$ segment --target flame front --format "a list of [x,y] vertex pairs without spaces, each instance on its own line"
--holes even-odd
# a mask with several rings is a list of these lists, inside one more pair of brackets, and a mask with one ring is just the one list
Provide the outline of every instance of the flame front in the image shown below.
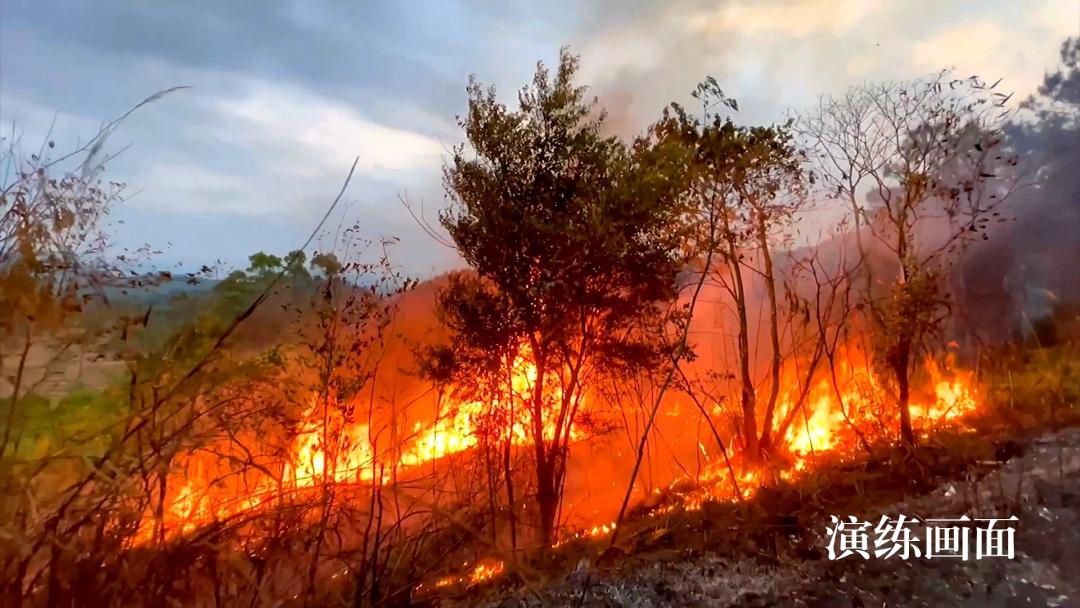
[[[842,380],[836,388],[829,379],[820,380],[809,393],[801,416],[796,416],[786,433],[787,449],[796,456],[795,467],[799,471],[806,467],[805,457],[816,452],[827,452],[851,446],[857,438],[856,429],[868,436],[880,431],[893,432],[893,428],[877,428],[892,417],[893,401],[883,384],[865,360],[856,366],[857,357],[849,353],[839,366]],[[973,373],[954,369],[954,357],[950,354],[942,367],[932,356],[922,362],[929,389],[913,394],[909,404],[913,425],[925,430],[937,427],[973,412],[978,404]],[[788,411],[797,404],[790,398],[783,409]],[[789,394],[798,392],[794,388]]]
[[[181,483],[173,493],[163,522],[152,516],[153,527],[144,525],[135,539],[138,545],[153,540],[155,527],[168,523],[168,537],[187,533],[201,526],[237,513],[262,507],[277,495],[326,483],[387,483],[395,469],[400,473],[476,447],[479,443],[481,421],[490,417],[492,404],[469,400],[452,403],[430,424],[415,422],[411,433],[397,450],[379,450],[368,423],[346,421],[333,401],[314,396],[301,416],[280,480],[265,479],[252,488],[246,487],[237,496],[211,497],[199,490],[212,485],[202,463],[197,461],[188,466]],[[501,394],[522,403],[529,401],[537,379],[537,371],[527,347],[521,347],[512,363],[510,377],[499,389]],[[528,422],[519,418],[512,419],[500,432],[516,445],[526,444],[532,440]],[[546,410],[542,426],[545,439],[550,440],[556,433],[555,422]],[[569,428],[570,439],[578,439],[581,433],[575,428]],[[549,397],[557,400],[562,396],[556,388]]]
[[[649,511],[654,517],[678,510],[697,511],[708,501],[730,502],[752,498],[760,487],[775,476],[790,481],[812,470],[815,460],[827,454],[844,458],[860,453],[860,437],[868,443],[894,439],[898,432],[898,410],[894,398],[867,360],[853,347],[840,352],[836,362],[836,384],[831,373],[819,373],[809,389],[804,391],[798,381],[798,366],[792,364],[783,370],[782,380],[788,388],[777,405],[776,424],[788,417],[790,422],[783,434],[783,441],[772,451],[775,458],[766,469],[750,465],[744,454],[734,453],[727,459],[712,458],[702,443],[697,446],[708,462],[696,478],[681,477],[668,484],[669,500]],[[913,391],[909,405],[913,426],[925,435],[929,430],[953,423],[977,410],[979,403],[974,373],[955,369],[954,356],[948,355],[942,364],[930,356],[923,361],[920,372],[922,390]],[[711,414],[720,418],[724,411],[716,405]]]
[[[166,537],[185,534],[218,519],[271,505],[285,494],[326,483],[387,483],[395,470],[399,475],[431,462],[476,448],[493,412],[508,405],[465,400],[451,403],[427,425],[417,421],[397,449],[380,446],[368,423],[345,420],[335,403],[313,397],[298,425],[279,480],[266,477],[260,483],[225,496],[207,496],[211,478],[202,463],[191,462],[181,483],[175,483],[163,522],[152,517],[153,526],[142,527],[135,542],[148,543],[166,522]],[[836,382],[831,374],[819,372],[808,390],[801,388],[795,364],[788,367],[781,376],[788,389],[781,391],[775,424],[786,417],[789,422],[775,451],[788,457],[774,463],[775,473],[786,480],[805,473],[819,455],[857,453],[860,435],[873,441],[895,436],[895,401],[866,358],[849,348],[836,359]],[[979,405],[973,373],[955,369],[951,355],[941,363],[930,357],[923,362],[920,389],[912,392],[910,407],[913,424],[924,432],[970,413]],[[696,490],[678,494],[680,503],[653,510],[658,514],[676,508],[695,510],[708,500],[733,500],[750,498],[770,477],[759,469],[711,460],[704,444],[696,440],[696,447],[709,462],[696,481]],[[527,403],[536,384],[536,368],[524,347],[515,356],[507,382],[497,392],[519,403]],[[532,441],[527,419],[502,416],[498,433],[519,446]],[[560,545],[576,538],[598,538],[610,534],[615,523],[603,523],[561,539]],[[477,580],[497,575],[501,568],[489,564],[471,574]],[[550,441],[555,432],[553,420],[543,419],[544,438]],[[579,439],[579,429],[570,428],[570,438]],[[718,405],[712,415],[723,414]],[[550,399],[562,397],[556,392]]]

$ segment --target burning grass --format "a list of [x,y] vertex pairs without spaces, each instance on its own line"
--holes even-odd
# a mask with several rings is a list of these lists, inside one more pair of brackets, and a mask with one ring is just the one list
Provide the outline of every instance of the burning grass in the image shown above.
[[[1046,430],[1080,424],[1080,367],[1075,346],[1068,345],[1024,355],[1008,350],[995,353],[997,364],[984,370],[977,384],[973,372],[952,370],[947,358],[945,365],[925,364],[935,402],[916,404],[919,413],[937,413],[937,418],[923,419],[920,447],[913,452],[881,440],[870,454],[858,448],[842,424],[835,429],[838,441],[797,456],[784,469],[772,468],[735,472],[744,497],[737,499],[724,470],[702,478],[678,480],[665,489],[657,489],[628,514],[619,543],[610,547],[606,541],[610,528],[601,527],[577,533],[558,544],[556,553],[547,557],[549,570],[571,572],[589,563],[604,572],[632,572],[668,561],[683,563],[703,555],[752,562],[767,568],[794,561],[823,559],[815,525],[834,513],[863,513],[925,493],[948,479],[979,479],[1019,451],[1023,438]],[[580,592],[584,577],[571,574],[564,583]],[[1009,396],[1019,388],[1026,397],[1021,403]]]
[[[835,378],[823,369],[808,388],[799,385],[795,372],[783,374],[792,383],[781,393],[778,420],[791,419],[782,443],[769,459],[750,463],[735,442],[726,460],[705,441],[695,440],[706,461],[698,474],[673,477],[662,487],[638,493],[637,505],[621,523],[599,517],[576,530],[564,530],[549,550],[526,546],[507,552],[504,538],[485,539],[486,514],[459,493],[458,501],[413,511],[423,495],[475,486],[474,481],[455,486],[445,474],[463,481],[475,471],[483,453],[477,430],[491,423],[494,404],[475,401],[451,402],[431,424],[413,423],[393,449],[383,447],[371,423],[347,418],[348,409],[311,400],[285,441],[287,460],[274,464],[272,450],[253,483],[222,468],[221,451],[203,451],[204,459],[181,460],[168,481],[170,501],[161,518],[150,509],[125,551],[172,561],[179,554],[201,555],[210,541],[224,553],[258,561],[282,554],[306,555],[306,533],[331,524],[338,535],[316,573],[322,584],[347,595],[356,574],[353,547],[366,543],[363,530],[373,511],[385,514],[405,537],[428,535],[423,566],[405,579],[414,597],[473,599],[520,585],[534,585],[554,572],[570,571],[584,560],[602,566],[627,556],[648,560],[679,558],[702,552],[722,552],[774,562],[819,551],[806,530],[823,512],[860,510],[925,490],[935,482],[999,457],[988,440],[1012,438],[1023,428],[1076,423],[1077,368],[1075,348],[1066,344],[1057,348],[999,352],[966,369],[951,355],[923,360],[910,403],[921,446],[913,453],[894,445],[897,420],[890,407],[889,387],[856,348],[845,351]],[[518,399],[527,398],[533,367],[515,361],[523,373],[510,392]],[[519,424],[501,430],[515,452],[527,447],[525,427]],[[300,588],[305,572],[293,572],[281,589]],[[385,558],[407,563],[409,550],[397,548]],[[436,531],[427,526],[434,520],[450,520],[452,524]],[[610,551],[603,551],[615,529],[620,539]],[[340,512],[330,524],[325,521],[330,512]],[[286,560],[273,567],[288,570]],[[413,505],[397,505],[403,497]]]
[[[994,435],[1004,435],[1001,421],[1046,414],[1047,404],[1067,404],[1077,370],[1068,355],[1040,352],[1020,368],[1001,371],[984,368],[982,377],[957,365],[953,356],[925,360],[918,375],[920,388],[913,394],[911,411],[923,445],[912,460],[892,446],[897,420],[887,412],[888,386],[877,378],[871,365],[853,349],[845,354],[835,387],[829,378],[816,379],[806,392],[795,382],[781,396],[781,415],[794,421],[784,435],[783,448],[770,460],[749,466],[739,450],[731,451],[731,467],[718,455],[708,459],[699,475],[678,477],[641,497],[624,522],[594,521],[578,531],[565,531],[543,557],[532,548],[515,552],[487,551],[476,544],[477,528],[465,525],[461,538],[469,540],[445,552],[451,560],[467,545],[474,558],[449,571],[438,559],[414,590],[418,597],[472,597],[536,578],[536,566],[546,570],[572,569],[583,556],[593,561],[617,527],[622,538],[598,563],[618,555],[672,555],[692,551],[731,551],[774,556],[817,551],[808,539],[790,541],[804,533],[806,524],[827,510],[856,509],[911,494],[976,462],[995,458],[986,448],[987,421],[994,421]],[[164,532],[167,546],[188,546],[225,525],[255,556],[271,548],[239,539],[259,536],[261,522],[292,510],[306,526],[319,526],[326,488],[335,488],[336,499],[360,507],[380,496],[431,483],[430,471],[471,465],[480,439],[474,434],[489,407],[473,401],[450,405],[430,426],[414,423],[407,439],[393,452],[378,449],[368,424],[328,416],[314,401],[305,408],[287,452],[292,458],[277,467],[278,475],[249,486],[223,484],[219,461],[194,459],[178,470],[165,518],[146,517],[129,550],[155,545]],[[335,573],[332,565],[319,570],[329,579],[349,580],[353,573],[347,559]],[[523,364],[522,380],[514,389],[519,398],[528,391],[529,366]],[[526,431],[515,425],[519,448]],[[1071,410],[1058,409],[1063,424]],[[1034,406],[1029,395],[1039,395]]]
[[[283,463],[267,462],[260,467],[260,473],[268,473],[274,468],[281,470],[279,475],[260,474],[252,484],[245,479],[225,484],[219,450],[206,450],[188,459],[171,474],[169,496],[163,518],[151,512],[135,538],[135,544],[145,544],[157,536],[162,526],[168,539],[241,514],[272,508],[306,495],[325,484],[364,486],[385,485],[424,475],[424,467],[477,447],[493,424],[501,427],[495,432],[509,437],[514,446],[525,445],[530,439],[530,431],[525,420],[508,418],[506,403],[459,400],[440,409],[430,423],[414,422],[411,433],[389,449],[378,447],[379,432],[373,431],[370,420],[356,420],[355,411],[365,411],[361,403],[342,404],[312,397],[296,425],[295,434],[285,452],[288,459]],[[514,401],[529,402],[536,379],[536,369],[523,346],[511,363],[512,374],[499,393]],[[547,441],[557,432],[554,416],[545,416],[543,435]],[[567,432],[571,439],[578,439],[582,433],[570,427]],[[549,399],[558,400],[558,389]]]
[[[472,449],[483,439],[479,429],[490,422],[500,405],[473,401],[453,403],[428,426],[416,421],[411,435],[387,457],[379,454],[368,422],[350,422],[338,413],[342,408],[313,399],[303,413],[279,478],[222,488],[212,473],[216,464],[211,453],[205,462],[195,457],[177,472],[164,523],[170,534],[182,534],[243,512],[280,504],[283,498],[326,483],[367,485],[392,483],[391,476],[407,478],[423,466]],[[827,377],[817,380],[799,405],[798,399],[803,390],[797,381],[786,391],[780,409],[792,423],[787,429],[783,449],[776,452],[777,460],[767,467],[734,466],[729,470],[722,459],[710,457],[705,469],[695,478],[674,478],[667,488],[680,499],[660,508],[695,510],[708,500],[750,499],[769,477],[794,480],[821,460],[844,460],[861,454],[860,442],[879,443],[895,436],[895,416],[889,416],[889,393],[868,362],[851,348],[836,372],[843,382],[835,387]],[[956,368],[953,355],[940,362],[928,357],[923,364],[925,389],[916,392],[911,405],[913,420],[924,436],[978,410],[979,396],[973,372]],[[537,374],[526,353],[518,353],[507,394],[526,401]],[[604,536],[614,525],[601,520],[559,542],[578,536]],[[522,445],[530,435],[521,419],[499,433],[509,433],[515,444]],[[153,538],[149,525],[139,532],[139,543]],[[545,435],[554,431],[550,419],[545,425]]]

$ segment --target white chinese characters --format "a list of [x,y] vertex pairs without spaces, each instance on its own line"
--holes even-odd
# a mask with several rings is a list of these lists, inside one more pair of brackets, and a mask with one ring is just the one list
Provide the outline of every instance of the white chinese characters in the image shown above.
[[[884,514],[876,526],[852,516],[842,519],[834,515],[830,517],[832,526],[825,528],[829,538],[827,549],[829,560],[837,560],[856,555],[868,560],[873,556],[880,559],[897,558],[903,560],[924,557],[928,559],[942,558],[969,559],[972,533],[974,527],[974,556],[976,560],[995,557],[1013,559],[1017,516],[1001,519],[972,519],[965,515],[955,519],[927,519],[911,518],[901,514],[895,520]],[[922,535],[915,527],[925,523]]]

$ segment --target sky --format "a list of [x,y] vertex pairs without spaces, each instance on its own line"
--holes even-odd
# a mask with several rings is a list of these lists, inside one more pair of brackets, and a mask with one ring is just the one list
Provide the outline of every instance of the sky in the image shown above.
[[357,170],[329,227],[356,224],[367,238],[399,237],[390,255],[403,271],[421,280],[462,264],[455,252],[426,234],[412,218],[402,199],[432,222],[445,201],[440,170],[449,150],[464,139],[454,117],[465,110],[465,87],[470,73],[496,88],[507,103],[531,77],[537,61],[554,64],[563,45],[581,57],[580,79],[608,110],[610,131],[628,137],[640,131],[671,101],[686,101],[696,83],[711,74],[740,105],[739,122],[780,122],[788,111],[866,81],[921,77],[951,66],[964,77],[975,73],[1024,99],[1056,63],[1061,41],[1080,32],[1080,3],[1075,0],[890,1],[860,0],[598,1],[546,0],[381,2],[162,0],[0,0],[0,124],[21,150],[35,152],[48,131],[60,150],[91,138],[101,126],[159,89],[190,86],[141,109],[108,138],[108,152],[124,151],[107,165],[107,178],[127,184],[127,200],[113,212],[112,226],[118,246],[149,244],[161,250],[159,266],[189,268],[220,260],[227,266],[244,266],[248,254],[259,250],[281,254],[300,246],[328,208],[357,156]]

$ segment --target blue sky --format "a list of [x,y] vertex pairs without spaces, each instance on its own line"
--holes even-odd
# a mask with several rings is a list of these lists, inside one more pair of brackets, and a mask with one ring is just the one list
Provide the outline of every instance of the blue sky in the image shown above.
[[448,149],[462,140],[454,117],[464,109],[464,87],[470,73],[499,89],[507,100],[528,80],[538,59],[551,64],[564,44],[582,56],[581,78],[609,109],[611,130],[628,136],[642,129],[669,100],[684,100],[701,77],[712,74],[740,104],[742,121],[775,121],[789,109],[863,80],[916,77],[947,66],[1002,82],[1022,99],[1054,64],[1062,39],[1080,29],[1080,4],[1073,0],[942,2],[931,1],[811,0],[627,2],[521,1],[496,2],[148,1],[0,0],[0,116],[6,135],[13,124],[24,149],[35,149],[56,116],[53,138],[61,149],[94,135],[99,126],[157,90],[178,85],[192,86],[143,109],[108,140],[111,150],[130,147],[107,167],[108,178],[127,183],[130,197],[114,215],[117,242],[129,246],[147,242],[164,250],[159,263],[189,267],[220,259],[237,266],[253,251],[285,252],[301,244],[336,193],[354,157],[361,158],[339,220],[358,224],[366,236],[400,236],[393,258],[408,273],[423,278],[460,264],[455,254],[420,231],[398,200],[404,193],[431,217],[444,203],[440,167]]

